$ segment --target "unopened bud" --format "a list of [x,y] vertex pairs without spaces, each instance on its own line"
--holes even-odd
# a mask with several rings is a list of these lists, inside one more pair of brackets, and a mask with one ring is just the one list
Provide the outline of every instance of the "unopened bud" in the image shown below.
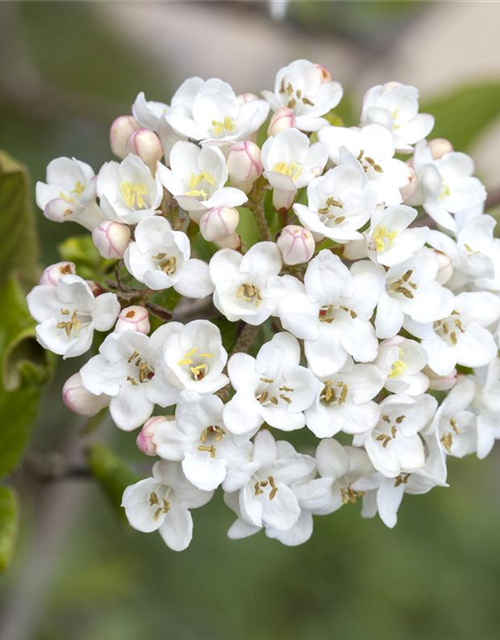
[[240,105],[250,102],[252,102],[259,99],[260,98],[256,95],[252,93],[247,92],[247,93],[240,94],[236,97],[237,101]]
[[311,233],[306,229],[297,225],[288,225],[282,231],[277,241],[277,245],[281,252],[285,264],[290,265],[302,264],[309,261],[313,256],[315,248],[315,242]]
[[414,169],[411,165],[407,164],[408,177],[408,181],[406,185],[401,189],[401,196],[404,203],[410,200],[416,192],[418,184],[418,181],[416,173]]
[[286,107],[282,107],[275,111],[271,119],[267,132],[269,136],[274,136],[283,131],[292,128],[296,127],[296,121],[295,114],[291,110]]
[[260,148],[253,142],[247,140],[235,143],[229,150],[227,161],[227,166],[230,179],[233,186],[242,190],[247,194],[251,189],[253,184],[262,173],[261,152]]
[[428,145],[434,160],[438,160],[446,154],[453,152],[453,147],[451,143],[447,140],[443,138],[437,138],[429,141]]
[[115,332],[134,331],[145,334],[149,334],[150,328],[149,313],[145,307],[137,305],[133,305],[125,308],[119,314],[115,327]]
[[83,416],[90,417],[96,414],[103,408],[108,406],[110,402],[110,396],[103,394],[98,396],[91,393],[83,386],[80,373],[76,373],[69,378],[63,386],[62,397],[64,403],[72,412]]
[[321,82],[323,83],[330,82],[332,81],[332,77],[330,73],[324,66],[320,64],[315,64],[316,68],[320,71],[321,75]]
[[42,274],[39,283],[41,285],[50,285],[55,286],[64,275],[74,275],[76,272],[75,264],[71,262],[60,262],[47,267]]
[[440,376],[435,373],[430,367],[424,367],[423,372],[429,379],[429,389],[436,391],[448,391],[456,384],[457,380],[457,372],[455,368],[449,374]]
[[225,238],[220,239],[214,242],[221,248],[229,248],[234,250],[238,250],[241,245],[241,238],[237,233],[233,233],[233,234]]
[[107,292],[103,287],[102,285],[94,281],[89,280],[85,280],[95,298],[102,294]]
[[113,153],[121,159],[124,159],[128,153],[126,149],[127,140],[134,131],[140,128],[139,123],[131,116],[120,116],[113,121],[110,130],[110,146]]
[[205,240],[215,242],[213,241],[221,240],[232,235],[235,231],[239,223],[239,214],[238,209],[220,206],[210,210],[201,217],[200,222],[200,230],[202,235]]
[[444,285],[450,278],[453,272],[453,262],[450,256],[446,253],[438,250],[434,250],[438,263],[438,273],[436,277],[436,281],[441,285]]
[[156,416],[147,420],[138,435],[136,440],[137,448],[145,454],[149,456],[156,456],[156,446],[153,440],[155,432],[158,426],[169,420],[166,416]]
[[126,149],[127,153],[131,153],[136,155],[142,159],[144,163],[148,166],[152,173],[155,174],[158,161],[160,161],[164,154],[163,146],[157,134],[152,131],[145,129],[139,129],[131,134],[128,139],[126,145]]
[[110,220],[106,220],[99,225],[92,231],[92,239],[101,256],[107,259],[115,259],[122,258],[130,242],[131,234],[129,227],[127,225]]

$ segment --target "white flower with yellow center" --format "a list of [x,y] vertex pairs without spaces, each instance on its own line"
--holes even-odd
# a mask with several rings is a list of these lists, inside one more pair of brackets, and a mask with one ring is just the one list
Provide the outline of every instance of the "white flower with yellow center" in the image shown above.
[[189,510],[203,506],[212,498],[213,492],[201,491],[190,483],[183,475],[180,464],[160,461],[153,466],[153,476],[126,488],[121,502],[130,525],[137,530],[146,533],[158,531],[168,547],[174,551],[181,551],[187,548],[192,540],[193,526],[192,517]]
[[190,243],[186,234],[179,231],[173,231],[169,222],[164,217],[154,216],[141,220],[135,229],[135,241],[130,243],[124,255],[125,264],[130,273],[140,282],[144,283],[153,290],[161,290],[173,287],[179,294],[192,298],[202,298],[213,293],[213,286],[209,274],[208,265],[200,260],[190,258]]
[[429,388],[429,378],[421,371],[427,365],[427,354],[421,345],[415,341],[398,336],[394,337],[379,344],[379,352],[375,363],[385,377],[384,387],[393,393],[401,393],[412,396],[421,395]]
[[227,361],[228,355],[222,344],[221,332],[216,325],[206,320],[194,320],[186,325],[176,322],[168,322],[171,334],[165,343],[164,355],[165,375],[170,384],[180,390],[185,389],[201,394],[214,393],[229,383],[227,376],[222,373]]
[[307,188],[307,206],[299,203],[294,204],[293,209],[304,226],[312,232],[339,242],[348,242],[354,240],[362,240],[362,235],[358,230],[366,224],[374,213],[377,203],[377,194],[370,188],[370,183],[359,166],[355,164],[337,166],[311,182]]
[[158,165],[158,173],[164,186],[175,198],[180,206],[190,214],[197,222],[206,211],[219,206],[233,207],[241,205],[248,199],[245,193],[239,189],[224,186],[228,179],[228,170],[224,156],[218,148],[210,145],[199,146],[191,142],[181,141],[174,145],[170,154],[170,169],[161,164]]
[[91,231],[107,218],[95,202],[96,190],[96,182],[93,170],[89,165],[74,158],[60,157],[51,161],[47,167],[47,183],[37,182],[36,187],[36,201],[39,208],[43,210],[45,217],[56,222],[74,221]]
[[306,422],[304,412],[311,406],[322,387],[321,383],[315,379],[311,371],[300,365],[300,346],[298,340],[288,333],[282,332],[277,334],[268,342],[262,346],[256,358],[244,353],[238,353],[232,356],[228,364],[228,373],[233,387],[237,392],[224,408],[224,423],[229,431],[237,435],[255,433],[264,422],[283,431],[290,431],[302,428]]
[[105,331],[111,329],[120,311],[120,305],[114,293],[104,293],[95,297],[87,283],[78,275],[65,275],[54,285],[36,285],[27,296],[28,307],[33,318],[39,323],[36,329],[37,340],[45,348],[65,358],[78,356],[86,352],[92,345],[94,330]]
[[332,80],[330,73],[321,65],[315,64],[307,60],[297,60],[278,71],[275,80],[274,92],[264,90],[262,94],[270,104],[273,111],[285,107],[295,115],[295,126],[300,130],[309,132],[316,131],[328,123],[327,119],[320,117],[327,114],[339,104],[343,94],[342,86],[337,82]]
[[105,394],[111,397],[110,412],[115,424],[124,431],[130,431],[139,427],[150,417],[156,404],[165,407],[175,404],[178,397],[178,389],[167,382],[163,374],[163,359],[166,340],[172,333],[174,323],[168,323],[156,330],[150,337],[135,331],[114,332],[107,337],[99,349],[99,354],[90,359],[81,370],[82,383],[85,388],[95,395]]
[[155,215],[160,206],[163,196],[163,189],[158,174],[154,179],[148,166],[137,156],[130,153],[121,163],[113,161],[104,164],[99,173],[97,180],[97,192],[100,198],[101,207],[108,217],[127,224],[135,224],[145,217]]
[[275,136],[267,139],[262,148],[261,159],[264,170],[264,175],[273,189],[273,203],[277,210],[283,209],[287,210],[291,207],[297,190],[308,185],[311,181],[322,173],[328,158],[328,151],[325,145],[318,143],[310,144],[308,136],[296,129],[289,129],[279,133]]
[[193,98],[190,113],[181,113],[177,110],[168,110],[165,117],[166,121],[178,135],[202,142],[209,142],[219,145],[226,145],[239,140],[248,139],[250,135],[257,131],[266,119],[269,111],[269,106],[266,101],[257,99],[247,102],[239,101],[230,85],[219,79],[214,78],[206,81],[200,86]]
[[368,90],[364,97],[361,118],[361,125],[376,123],[383,125],[392,133],[396,149],[401,152],[411,152],[414,145],[427,137],[434,125],[434,117],[429,114],[418,113],[419,106],[418,99],[418,90],[414,87],[395,82],[390,82],[383,85],[377,85]]

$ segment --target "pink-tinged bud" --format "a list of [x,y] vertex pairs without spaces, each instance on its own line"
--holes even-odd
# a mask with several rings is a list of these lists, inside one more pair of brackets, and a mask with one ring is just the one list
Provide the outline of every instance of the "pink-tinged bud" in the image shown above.
[[252,102],[259,99],[260,98],[256,95],[252,93],[247,92],[247,93],[240,94],[236,97],[237,101],[240,105],[250,102]]
[[88,280],[86,280],[86,282],[95,298],[102,294],[107,292],[101,285],[94,281]]
[[131,237],[130,229],[127,225],[113,221],[109,220],[103,222],[92,231],[92,239],[101,256],[107,259],[117,259],[122,258],[129,244]]
[[145,307],[137,305],[133,305],[125,308],[119,314],[115,327],[115,332],[134,331],[145,334],[149,334],[150,328],[149,313]]
[[235,143],[229,150],[227,161],[227,166],[231,184],[247,193],[251,190],[253,184],[262,173],[263,169],[261,161],[261,150],[255,143],[248,140]]
[[223,239],[232,235],[235,231],[239,223],[239,214],[238,209],[220,206],[210,210],[201,217],[200,222],[200,230],[202,235],[205,240],[213,242]]
[[447,140],[443,138],[437,138],[429,141],[428,143],[433,159],[437,160],[449,153],[453,152],[453,147],[451,143]]
[[79,415],[90,417],[96,414],[103,408],[108,406],[110,402],[110,397],[104,394],[97,396],[89,392],[82,384],[80,373],[76,373],[69,378],[64,385],[62,391],[62,399],[67,408]]
[[275,111],[271,119],[267,132],[269,136],[274,136],[281,132],[296,126],[296,118],[294,113],[286,107],[282,107]]
[[241,243],[241,237],[236,233],[231,234],[233,235],[215,241],[215,244],[221,248],[229,248],[235,250],[239,250]]
[[401,196],[404,202],[409,201],[413,196],[417,190],[418,182],[416,173],[414,169],[411,165],[407,164],[408,176],[408,182],[401,190]]
[[154,442],[154,435],[157,427],[165,422],[169,419],[167,416],[156,416],[147,420],[138,435],[136,441],[137,446],[145,455],[152,456],[156,456],[156,446]]
[[441,285],[443,285],[449,280],[452,275],[453,271],[453,262],[451,258],[447,253],[437,250],[435,250],[435,254],[438,262],[438,273],[436,277],[436,281]]
[[64,275],[74,275],[76,272],[75,264],[71,262],[60,262],[47,267],[42,274],[39,283],[41,285],[50,285],[55,286]]
[[330,73],[324,66],[320,64],[315,64],[316,68],[320,71],[321,75],[321,82],[323,83],[330,82],[332,81],[332,77]]
[[456,384],[457,380],[457,372],[455,368],[453,371],[446,375],[442,376],[437,375],[430,367],[424,367],[423,372],[429,379],[429,389],[437,391],[448,391]]
[[281,252],[285,264],[290,265],[302,264],[309,261],[312,257],[316,246],[312,234],[306,229],[297,225],[288,225],[282,231],[277,241],[277,245]]
[[154,175],[156,171],[157,162],[160,161],[164,154],[163,146],[157,134],[152,131],[145,129],[139,129],[131,134],[128,139],[126,145],[126,149],[127,153],[131,153],[139,156],[149,168]]
[[281,212],[285,213],[290,210],[294,202],[297,190],[284,191],[276,189],[273,189],[272,200],[273,205],[276,210],[281,213]]
[[127,140],[134,131],[140,128],[139,123],[131,116],[120,116],[113,121],[110,130],[110,146],[113,153],[121,159],[124,159],[128,153],[126,149]]

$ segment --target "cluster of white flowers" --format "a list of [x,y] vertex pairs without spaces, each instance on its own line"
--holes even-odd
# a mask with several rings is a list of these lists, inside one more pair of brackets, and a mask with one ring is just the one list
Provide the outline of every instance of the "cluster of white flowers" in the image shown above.
[[[419,113],[417,89],[394,82],[371,88],[365,96],[358,126],[331,126],[332,112],[342,99],[342,89],[323,66],[299,59],[277,73],[274,91],[237,95],[223,80],[190,78],[179,87],[169,105],[137,97],[130,116],[119,117],[111,126],[111,149],[122,160],[106,162],[96,176],[87,163],[63,157],[49,163],[46,184],[37,184],[37,202],[47,218],[59,222],[73,220],[88,229],[100,254],[122,273],[114,288],[79,278],[72,263],[51,265],[27,299],[42,346],[68,359],[90,350],[94,331],[111,331],[88,362],[64,384],[63,400],[75,412],[89,416],[108,406],[116,426],[125,431],[141,428],[136,444],[148,456],[158,457],[151,476],[126,489],[122,500],[130,525],[143,532],[158,531],[172,550],[184,550],[193,538],[190,509],[205,505],[219,486],[236,518],[227,535],[239,539],[261,531],[287,545],[301,544],[311,537],[314,515],[325,515],[362,498],[362,516],[378,516],[393,528],[403,495],[425,493],[436,486],[447,486],[446,457],[475,453],[483,459],[500,436],[500,240],[493,238],[495,220],[483,212],[486,194],[470,158],[442,139],[425,140],[434,126],[433,116]],[[206,298],[207,319],[156,322],[151,333],[149,300],[169,288],[188,298]],[[307,428],[320,442],[307,453],[299,453],[284,437],[286,432]],[[249,247],[240,236],[240,217],[255,216],[262,240]],[[220,336],[222,323],[237,323],[238,345],[229,355]],[[197,258],[189,240],[199,233],[213,252],[208,263]],[[261,324],[268,340],[259,346],[254,339]]]

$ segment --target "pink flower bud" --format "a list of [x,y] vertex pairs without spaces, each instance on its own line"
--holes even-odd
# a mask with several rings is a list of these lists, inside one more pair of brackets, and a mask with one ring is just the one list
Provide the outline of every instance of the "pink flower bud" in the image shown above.
[[332,81],[332,77],[330,73],[324,66],[320,64],[315,64],[316,68],[320,71],[321,75],[321,82],[324,83],[330,82]]
[[281,107],[272,115],[270,123],[267,132],[269,136],[274,136],[283,131],[292,128],[296,127],[296,120],[295,115],[292,111],[285,107]]
[[401,196],[404,202],[409,201],[413,196],[417,190],[418,182],[415,170],[411,165],[407,164],[408,176],[408,182],[401,190]]
[[259,97],[252,93],[246,92],[248,93],[239,94],[236,98],[238,102],[240,105],[260,99],[259,98]]
[[138,435],[136,440],[137,448],[145,454],[149,456],[156,456],[156,446],[153,439],[156,430],[159,425],[165,422],[169,419],[167,416],[156,416],[147,420]]
[[451,258],[447,253],[437,250],[435,250],[435,254],[438,262],[438,273],[436,277],[436,281],[442,285],[446,283],[450,278],[453,272],[453,262]]
[[227,166],[230,179],[233,186],[242,190],[247,194],[251,189],[253,184],[262,173],[263,169],[261,161],[261,152],[259,147],[253,142],[247,141],[236,142],[229,150],[227,161]]
[[236,233],[231,234],[233,235],[215,241],[216,245],[222,248],[229,248],[235,250],[239,250],[241,243],[241,237]]
[[129,227],[127,225],[110,220],[103,222],[92,231],[92,239],[101,256],[107,259],[115,259],[122,258],[130,242],[131,234]]
[[110,401],[110,397],[104,394],[97,396],[89,392],[82,384],[80,373],[76,373],[69,378],[64,385],[62,391],[62,398],[65,405],[73,412],[79,415],[90,417],[96,414],[103,408],[108,406]]
[[145,129],[139,129],[131,134],[127,140],[126,147],[127,153],[131,153],[139,156],[148,167],[154,175],[156,171],[157,162],[160,161],[164,154],[163,146],[157,134],[152,131]]
[[64,275],[74,275],[76,272],[75,264],[71,262],[60,262],[46,268],[42,274],[39,283],[41,285],[50,285],[55,286]]
[[306,229],[300,226],[294,225],[288,225],[282,231],[277,241],[278,248],[280,249],[285,264],[294,265],[308,262],[313,256],[315,248],[315,242],[311,233]]
[[126,144],[129,137],[134,131],[140,128],[139,123],[131,116],[120,116],[113,121],[110,130],[110,146],[113,153],[121,159],[124,159],[128,153],[126,150]]
[[200,222],[200,230],[204,239],[208,241],[215,241],[220,240],[232,235],[235,231],[239,223],[239,214],[238,209],[220,206],[210,210],[201,217]]
[[438,160],[446,154],[454,151],[452,144],[448,140],[441,138],[437,138],[429,141],[428,143],[433,159]]
[[145,307],[137,305],[133,305],[125,308],[119,314],[115,327],[115,332],[123,332],[128,330],[146,334],[148,334],[150,330],[149,313]]

